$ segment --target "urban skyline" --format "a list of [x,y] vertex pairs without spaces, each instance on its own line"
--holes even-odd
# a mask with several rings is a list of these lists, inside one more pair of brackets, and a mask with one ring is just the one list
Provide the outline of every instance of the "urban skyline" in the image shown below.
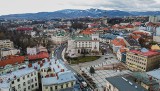
[[39,0],[38,2],[35,0],[11,0],[13,1],[7,0],[0,0],[1,4],[0,2],[1,9],[0,7],[0,15],[16,14],[27,13],[45,12],[50,12],[65,9],[84,9],[95,8],[107,10],[114,10],[131,11],[159,11],[159,7],[160,1],[158,0],[129,0],[131,1],[125,0],[120,0],[122,1],[116,0],[80,0],[76,1],[70,0],[64,0],[66,1],[61,0],[57,1],[58,0],[47,0],[49,1]]

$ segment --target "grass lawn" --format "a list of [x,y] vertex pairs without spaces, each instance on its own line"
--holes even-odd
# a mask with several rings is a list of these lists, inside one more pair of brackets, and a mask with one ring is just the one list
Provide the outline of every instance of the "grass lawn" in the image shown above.
[[[74,59],[70,59],[67,61],[71,60],[71,64],[75,64],[87,62],[93,61],[100,58],[100,56],[80,56],[82,57],[72,58]],[[69,63],[70,63],[70,62],[69,61]]]

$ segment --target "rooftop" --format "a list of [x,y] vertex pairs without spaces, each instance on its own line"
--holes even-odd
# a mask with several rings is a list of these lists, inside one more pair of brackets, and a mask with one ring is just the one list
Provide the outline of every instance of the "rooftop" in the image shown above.
[[126,46],[125,42],[124,41],[123,37],[118,37],[111,42],[116,46]]
[[132,46],[140,46],[139,42],[136,40],[130,37],[125,37],[125,40]]
[[133,82],[129,81],[124,77],[120,76],[118,76],[114,77],[106,78],[106,80],[112,84],[114,86],[120,91],[148,91],[139,85]]
[[73,76],[75,75],[70,71],[67,71],[63,72],[59,72],[58,75],[58,80],[56,76],[54,77],[42,78],[42,81],[43,85],[50,85],[55,84],[59,84],[71,81],[75,81],[77,79]]
[[92,39],[90,36],[86,35],[79,35],[71,38],[74,40],[77,41],[91,41]]
[[144,48],[140,49],[142,50],[130,50],[129,52],[141,55],[146,56],[152,56],[159,55],[160,53],[156,51],[148,50]]
[[160,68],[152,71],[150,71],[146,73],[151,76],[160,80]]
[[35,69],[26,67],[24,68],[13,72],[7,73],[9,74],[1,75],[0,78],[0,88],[9,88],[10,86],[11,81],[15,79],[30,73],[36,71]]

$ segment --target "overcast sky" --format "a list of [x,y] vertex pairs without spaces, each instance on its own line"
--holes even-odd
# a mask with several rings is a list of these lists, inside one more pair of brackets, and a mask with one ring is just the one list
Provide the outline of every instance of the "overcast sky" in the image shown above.
[[14,14],[23,13],[30,13],[54,11],[64,9],[83,9],[96,8],[108,10],[116,10],[133,11],[160,11],[160,0],[0,0],[0,15]]

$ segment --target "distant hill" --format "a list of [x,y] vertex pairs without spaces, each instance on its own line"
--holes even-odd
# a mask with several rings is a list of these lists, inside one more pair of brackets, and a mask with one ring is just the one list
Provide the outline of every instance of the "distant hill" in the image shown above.
[[160,15],[160,11],[153,11],[141,12],[137,12],[135,11],[131,12],[116,10],[108,10],[94,9],[90,8],[92,9],[81,10],[75,9],[67,9],[51,12],[46,12],[32,13],[20,14],[16,14],[6,15],[0,16],[0,18],[13,19],[49,19],[64,18],[73,18],[88,17],[100,17],[104,16],[113,17],[131,16],[139,16],[144,15],[142,16],[146,15],[144,16],[148,15],[146,16],[151,15]]

